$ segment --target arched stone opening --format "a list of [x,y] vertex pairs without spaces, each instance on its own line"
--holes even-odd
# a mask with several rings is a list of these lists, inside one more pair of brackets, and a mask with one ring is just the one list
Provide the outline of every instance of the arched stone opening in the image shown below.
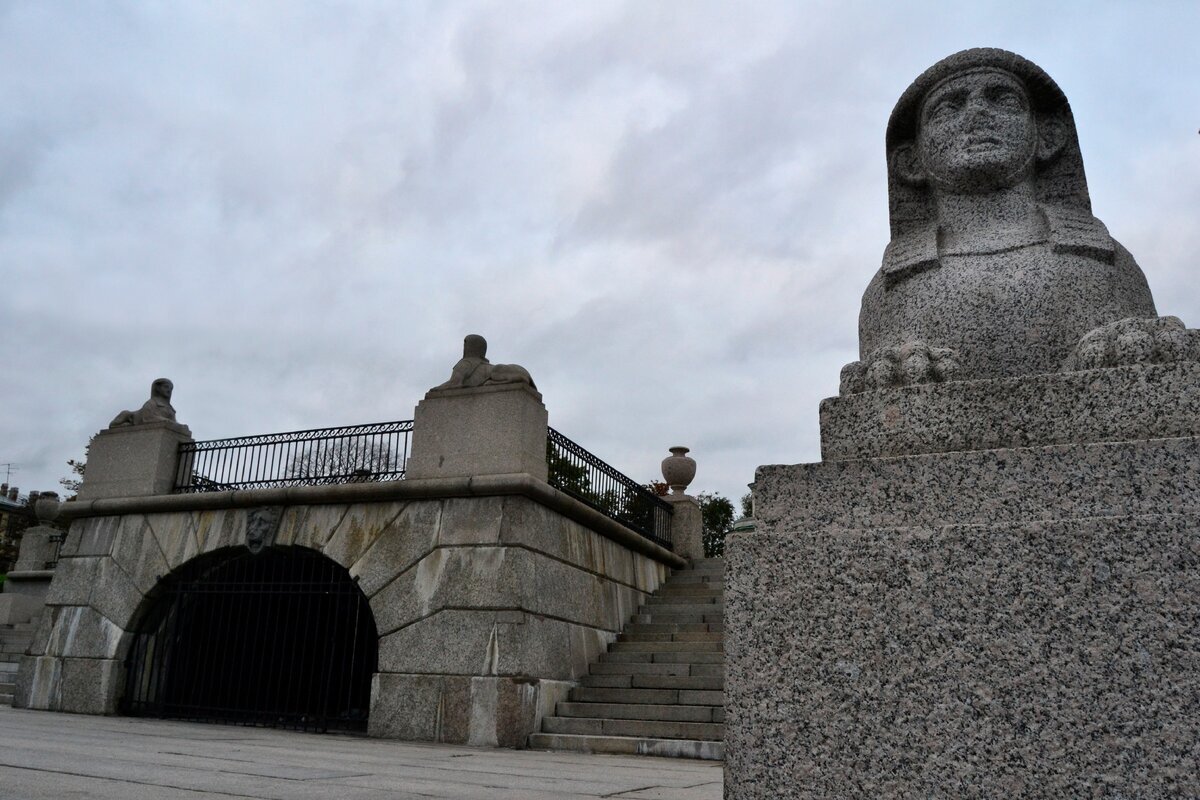
[[125,691],[120,708],[130,715],[240,723],[320,731],[366,729],[372,677],[377,668],[378,635],[367,599],[346,568],[320,553],[303,547],[272,547],[255,554],[244,548],[225,548],[194,558],[162,580],[151,594],[134,634],[126,660]]

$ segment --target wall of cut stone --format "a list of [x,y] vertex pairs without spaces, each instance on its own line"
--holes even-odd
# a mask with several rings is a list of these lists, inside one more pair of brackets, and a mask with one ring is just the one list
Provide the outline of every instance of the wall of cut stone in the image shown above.
[[[274,544],[310,547],[347,568],[369,599],[379,634],[379,671],[373,683],[370,731],[373,735],[418,740],[518,746],[614,636],[646,596],[664,580],[668,567],[525,497],[514,495],[287,507]],[[247,508],[86,518],[72,522],[47,599],[48,609],[19,672],[16,702],[21,707],[99,714],[116,713],[124,686],[123,663],[150,592],[163,577],[198,555],[245,544]]]

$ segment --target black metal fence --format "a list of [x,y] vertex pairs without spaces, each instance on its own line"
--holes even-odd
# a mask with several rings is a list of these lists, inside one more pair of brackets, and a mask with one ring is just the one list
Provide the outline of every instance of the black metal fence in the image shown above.
[[553,428],[548,428],[547,443],[548,482],[556,488],[582,501],[669,550],[672,546],[671,531],[672,506],[649,489],[623,474]]
[[413,421],[400,421],[183,443],[180,447],[174,492],[181,493],[291,486],[393,481],[404,478]]

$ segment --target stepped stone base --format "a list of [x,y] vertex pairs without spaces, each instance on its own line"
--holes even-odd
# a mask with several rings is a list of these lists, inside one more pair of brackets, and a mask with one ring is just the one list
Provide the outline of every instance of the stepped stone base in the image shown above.
[[1200,797],[1200,562],[1200,367],[1186,364],[1136,367],[868,392],[826,401],[821,408],[824,463],[759,467],[754,488],[756,532],[732,534],[727,542],[728,589],[726,797],[735,800],[842,797]]
[[931,528],[848,530],[825,527],[794,534],[739,535],[727,550],[729,569],[727,796],[739,799],[857,797],[1185,797],[1200,793],[1200,517],[1187,514]]

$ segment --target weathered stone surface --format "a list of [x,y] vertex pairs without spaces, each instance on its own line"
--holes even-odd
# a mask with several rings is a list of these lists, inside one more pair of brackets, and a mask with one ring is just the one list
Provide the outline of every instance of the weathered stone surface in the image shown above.
[[379,670],[385,672],[423,673],[432,670],[442,673],[475,675],[536,676],[573,681],[587,672],[587,664],[615,637],[613,633],[518,611],[501,611],[449,609],[432,614],[380,639]]
[[88,519],[76,520],[72,522],[60,549],[60,558],[79,556],[103,556],[111,554],[111,548],[122,517],[96,517]]
[[443,504],[440,500],[428,500],[409,503],[381,534],[358,561],[349,568],[350,574],[358,579],[360,588],[370,598],[398,575],[406,571],[436,546]]
[[246,509],[231,509],[207,510],[192,512],[194,531],[201,553],[209,553],[222,548],[231,547],[240,547],[245,545]]
[[176,479],[178,448],[182,442],[191,441],[190,431],[184,426],[168,421],[159,421],[106,429],[92,438],[88,452],[88,472],[78,493],[79,500],[92,500],[110,497],[135,497],[170,493]]
[[66,658],[61,661],[61,677],[60,700],[62,710],[74,713],[97,714],[115,714],[123,681],[123,669],[120,661],[112,659]]
[[[123,518],[113,545],[112,559],[142,595],[149,593],[163,576],[171,571],[155,534],[146,518],[140,514]],[[124,619],[113,615],[112,619]],[[102,574],[99,580],[105,580]]]
[[444,503],[438,534],[438,545],[446,546],[499,543],[502,524],[506,514],[510,513],[509,502],[512,498],[498,497],[480,498],[449,498]]
[[96,572],[96,582],[88,604],[103,617],[122,629],[129,629],[145,598],[145,594],[123,568],[112,559],[102,559]]
[[544,553],[554,558],[645,592],[652,592],[665,578],[667,567],[634,552],[541,505],[522,497],[506,497],[504,501],[503,519],[500,534],[500,543],[524,547]]
[[16,680],[14,698],[14,707],[56,711],[61,709],[62,673],[63,660],[53,657],[24,656],[21,661]]
[[843,370],[843,393],[903,384],[1035,374],[1059,371],[1086,333],[1125,318],[1156,318],[1154,303],[1144,277],[1133,258],[1092,214],[1073,117],[1065,96],[1044,71],[1019,56],[1001,50],[975,49],[951,55],[922,74],[899,100],[889,122],[887,136],[891,237],[881,268],[865,291],[859,325],[861,360]]
[[196,537],[193,515],[189,513],[160,513],[146,515],[146,520],[158,544],[159,549],[162,553],[169,571],[173,571],[200,553],[200,547]]
[[1200,363],[1179,363],[1166,365],[1144,365],[1004,379],[934,383],[858,393],[821,402],[822,457],[825,461],[1072,443],[1089,443],[1200,436]]
[[374,543],[393,523],[405,506],[401,503],[354,504],[349,508],[323,548],[324,554],[338,563],[348,568],[357,562]]
[[374,678],[369,732],[372,736],[484,746],[523,747],[544,714],[553,703],[565,696],[570,685],[562,682],[523,678],[414,675],[379,673]]
[[344,504],[320,505],[285,510],[275,541],[277,545],[285,546],[290,545],[305,547],[316,550],[322,550],[346,516],[350,506]]
[[107,659],[117,658],[125,631],[91,607],[64,607],[57,616],[49,635],[45,652],[46,656]]
[[520,548],[491,547],[436,548],[411,569],[402,574],[370,599],[380,634],[395,630],[442,608],[517,609],[568,620],[591,627],[619,626],[610,616],[604,604],[608,582],[599,576]]
[[0,595],[0,625],[25,624],[39,616],[45,607],[43,599],[29,594],[7,591]]
[[396,738],[411,741],[428,741],[454,743],[465,743],[468,736],[470,713],[470,678],[466,676],[377,673],[372,682],[372,701],[369,717],[368,734],[375,737]]
[[508,383],[467,389],[449,389],[430,393],[416,406],[411,454],[406,467],[406,477],[412,480],[436,478],[525,473],[544,481],[547,475],[546,457],[547,413],[539,395],[529,384]]
[[700,507],[695,498],[684,494],[671,494],[662,498],[672,504],[673,510],[671,528],[674,552],[690,560],[704,558],[705,554],[702,537],[703,521]]
[[51,606],[59,605],[68,606],[72,605],[83,606],[89,603],[102,557],[79,557],[60,559],[47,594],[46,603]]
[[62,612],[64,607],[58,606],[46,608],[44,613],[39,616],[27,653],[37,656],[44,655],[48,646],[50,634]]
[[1182,797],[1200,795],[1200,658],[1200,515],[1193,514],[902,529],[842,530],[827,526],[786,533],[734,534],[727,546],[727,796],[738,800],[861,796],[884,797]]
[[[59,542],[64,532],[50,526],[38,525],[26,529],[21,536],[18,557],[9,572],[43,571],[59,557]],[[10,592],[12,587],[6,587]]]
[[908,457],[759,467],[755,484],[755,516],[761,530],[785,532],[826,525],[851,528],[952,524],[986,524],[1069,517],[1161,514],[1200,508],[1200,439],[1182,438],[912,456]]

